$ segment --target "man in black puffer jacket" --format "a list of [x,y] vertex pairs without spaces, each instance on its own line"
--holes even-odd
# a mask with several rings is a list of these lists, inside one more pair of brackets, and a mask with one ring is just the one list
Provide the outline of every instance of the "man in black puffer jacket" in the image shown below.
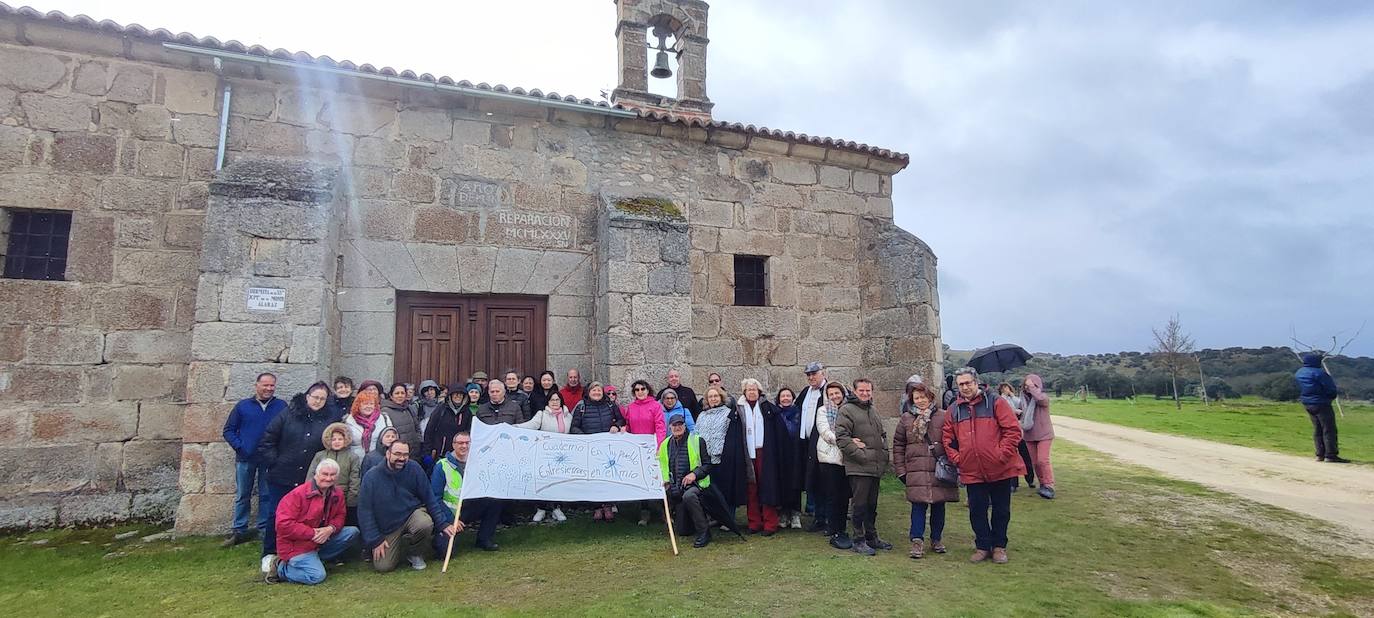
[[329,384],[318,382],[309,387],[306,392],[294,395],[286,411],[278,415],[269,423],[256,451],[257,460],[267,467],[268,504],[258,507],[270,514],[263,540],[262,557],[264,570],[276,553],[275,507],[282,497],[306,480],[308,470],[316,453],[323,450],[322,436],[327,426],[342,415],[330,401]]
[[603,385],[598,382],[592,382],[588,387],[586,398],[574,407],[570,427],[570,433],[579,434],[590,434],[610,432],[617,432],[625,425],[625,421],[617,405],[606,398]]

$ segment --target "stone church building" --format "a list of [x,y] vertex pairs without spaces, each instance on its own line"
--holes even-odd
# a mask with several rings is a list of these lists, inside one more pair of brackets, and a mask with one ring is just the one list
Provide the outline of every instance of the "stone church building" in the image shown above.
[[[220,436],[233,401],[250,395],[255,374],[275,371],[283,398],[339,374],[358,379],[459,382],[476,370],[564,373],[569,368],[622,387],[636,377],[662,384],[668,368],[683,368],[687,384],[700,388],[714,369],[736,388],[741,378],[758,377],[768,390],[805,384],[801,368],[809,361],[825,362],[833,379],[871,376],[890,415],[907,375],[937,376],[941,362],[935,256],[924,242],[893,224],[893,177],[909,163],[905,154],[866,145],[715,120],[706,87],[707,4],[698,0],[617,0],[606,21],[619,46],[618,85],[607,102],[433,76],[0,4],[0,404],[0,528],[51,526],[137,518],[175,519],[180,532],[218,532],[228,526],[234,490],[234,455]],[[675,62],[676,98],[654,95],[647,88],[659,40]]]

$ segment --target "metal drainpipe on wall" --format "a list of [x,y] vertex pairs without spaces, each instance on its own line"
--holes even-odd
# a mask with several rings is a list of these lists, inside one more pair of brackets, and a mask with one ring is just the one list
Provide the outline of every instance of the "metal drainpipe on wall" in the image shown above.
[[222,169],[226,152],[227,134],[231,100],[232,86],[223,74],[223,66],[220,58],[213,58],[214,72],[219,75],[223,88],[222,103],[215,168],[216,172]]

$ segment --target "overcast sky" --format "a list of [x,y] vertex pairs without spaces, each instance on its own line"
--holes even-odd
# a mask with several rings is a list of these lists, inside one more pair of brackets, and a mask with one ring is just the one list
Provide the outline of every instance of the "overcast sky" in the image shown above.
[[[721,119],[860,141],[910,153],[911,164],[895,181],[896,221],[931,245],[939,257],[943,336],[955,349],[1015,341],[1035,351],[1083,353],[1143,350],[1150,344],[1150,329],[1176,312],[1202,347],[1287,345],[1294,326],[1300,339],[1316,342],[1343,330],[1348,335],[1374,313],[1374,53],[1374,3],[1223,1],[1085,2],[717,0],[711,10],[707,91]],[[608,0],[393,2],[294,2],[246,0],[215,5],[161,0],[44,0],[31,6],[362,62],[594,98],[615,85],[614,5]],[[1349,351],[1374,355],[1373,323]]]

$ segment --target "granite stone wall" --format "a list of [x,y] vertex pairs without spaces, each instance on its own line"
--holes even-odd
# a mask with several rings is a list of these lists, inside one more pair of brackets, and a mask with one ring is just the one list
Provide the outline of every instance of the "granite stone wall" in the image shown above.
[[[826,146],[725,127],[710,128],[403,87],[333,75],[227,63],[217,75],[206,61],[165,50],[152,40],[79,27],[0,20],[0,216],[16,208],[72,210],[75,224],[66,282],[0,281],[0,528],[58,525],[138,517],[172,518],[184,532],[217,532],[229,525],[233,455],[218,435],[233,400],[250,395],[252,377],[264,369],[280,372],[279,395],[289,397],[315,379],[341,374],[387,381],[393,372],[398,291],[547,296],[548,367],[561,375],[569,367],[621,386],[639,376],[660,383],[669,367],[684,369],[690,386],[705,386],[707,371],[720,370],[733,389],[743,377],[758,377],[769,390],[803,383],[801,367],[814,359],[832,366],[832,378],[875,377],[880,405],[891,415],[905,376],[937,372],[940,352],[935,257],[926,245],[892,223],[892,177],[905,163],[840,144]],[[733,306],[733,258],[735,254],[768,256],[770,304],[764,308]],[[225,171],[213,171],[222,83],[232,84]],[[672,205],[665,217],[617,209],[618,201],[646,197]],[[284,291],[281,309],[249,309],[248,288]]]

